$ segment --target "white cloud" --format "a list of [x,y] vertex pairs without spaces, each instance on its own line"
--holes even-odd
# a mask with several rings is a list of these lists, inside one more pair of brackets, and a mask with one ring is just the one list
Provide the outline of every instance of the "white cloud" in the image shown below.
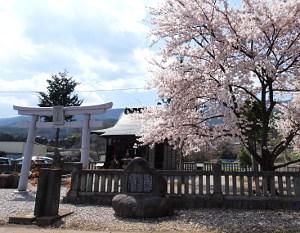
[[154,59],[157,59],[157,55],[149,48],[137,48],[133,51],[132,58],[135,62],[136,61],[139,72],[146,74],[148,79],[149,75],[148,71],[149,72],[150,65],[149,67],[150,62]]
[[80,93],[80,96],[84,101],[82,105],[96,105],[101,104],[105,102],[108,102],[104,100],[100,95],[101,94],[95,93],[88,93],[82,92],[84,93]]
[[[111,0],[107,1],[97,0],[28,0],[24,1],[10,0],[0,0],[0,107],[3,113],[14,104],[29,106],[36,106],[38,101],[37,94],[26,92],[20,94],[15,91],[45,91],[47,83],[46,79],[50,78],[52,74],[59,72],[66,68],[75,79],[81,83],[76,90],[81,91],[88,91],[100,89],[114,89],[134,87],[144,87],[148,76],[148,60],[152,52],[146,46],[146,34],[149,30],[148,26],[144,21],[147,15],[145,0]],[[84,104],[98,104],[107,101],[113,101],[114,95],[121,99],[124,92],[79,92],[80,96],[85,100]],[[147,4],[151,2],[158,0],[147,0]],[[14,91],[10,94],[6,91]]]
[[11,105],[13,102],[13,105],[22,106],[31,106],[31,100],[33,99],[26,97],[28,98],[21,98],[13,96],[12,96],[8,95],[10,96],[5,96],[0,98],[0,104],[6,105],[11,107],[12,109],[12,105]]
[[46,81],[51,75],[46,73],[39,73],[31,78],[25,79],[8,80],[4,79],[0,79],[0,83],[1,83],[0,87],[0,91],[4,92],[15,91],[44,91],[47,84]]
[[23,34],[25,30],[26,26],[13,10],[13,5],[14,1],[0,1],[1,6],[0,11],[0,51],[1,51],[0,55],[0,59],[1,63],[8,62],[16,56],[17,56],[23,59],[30,59],[35,53],[36,55],[36,50],[35,46],[31,43],[30,39],[25,37]]
[[76,49],[74,53],[75,57],[74,58],[78,63],[80,68],[84,71],[88,71],[92,69],[97,69],[97,68],[105,70],[109,70],[113,72],[117,71],[119,69],[118,65],[112,62],[105,58],[101,57],[94,57],[77,49]]
[[108,27],[118,31],[126,31],[139,33],[141,32],[143,33],[148,32],[148,27],[145,25],[144,20],[146,16],[146,12],[145,5],[144,1],[140,0],[129,0],[125,1],[115,0],[104,1],[106,2],[95,0],[85,0],[83,5],[83,9],[94,9],[90,15],[96,14],[97,15],[101,14],[102,18],[108,23]]

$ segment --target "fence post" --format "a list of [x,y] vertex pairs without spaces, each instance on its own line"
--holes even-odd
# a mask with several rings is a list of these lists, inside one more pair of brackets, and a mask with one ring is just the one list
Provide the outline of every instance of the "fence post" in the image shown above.
[[125,171],[126,169],[125,170],[124,168],[123,173],[121,177],[121,188],[120,193],[125,193],[127,189],[128,175],[129,174]]
[[82,167],[82,163],[73,163],[72,166],[73,164],[71,179],[71,187],[69,193],[68,191],[68,196],[75,197],[79,196],[78,195],[78,192],[80,188],[81,175]]
[[212,166],[213,182],[214,189],[213,190],[213,194],[216,195],[222,195],[222,189],[221,178],[221,174],[222,170],[221,163],[219,160],[217,163],[213,163]]
[[296,197],[300,197],[300,176],[298,176],[298,174],[294,176],[294,180],[295,192]]

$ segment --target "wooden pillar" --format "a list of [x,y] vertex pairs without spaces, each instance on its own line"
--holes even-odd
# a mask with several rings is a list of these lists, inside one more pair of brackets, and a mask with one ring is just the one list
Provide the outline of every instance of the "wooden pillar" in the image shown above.
[[300,196],[300,175],[299,177],[297,173],[294,177],[294,182],[295,194],[298,199]]
[[184,170],[183,154],[181,151],[180,151],[179,156],[179,170]]
[[222,195],[222,187],[221,176],[222,172],[221,163],[219,162],[215,163],[214,163],[212,168],[213,170],[212,169],[213,175],[213,182],[214,190],[213,194],[216,195]]
[[163,168],[164,170],[168,170],[168,159],[169,161],[168,152],[168,145],[164,143],[163,146],[164,146],[163,159]]
[[89,124],[90,118],[90,114],[84,114],[83,124],[82,131],[81,149],[81,158],[80,162],[84,165],[82,165],[84,169],[88,168],[89,162],[89,157],[90,139],[90,129]]
[[149,155],[149,163],[151,168],[155,168],[155,147],[149,147],[149,153],[148,151]]
[[32,118],[28,132],[28,134],[26,142],[23,157],[24,155],[23,159],[21,171],[20,178],[18,186],[18,191],[26,191],[27,187],[28,181],[29,172],[31,167],[31,162],[33,149],[35,138],[36,133],[36,129],[37,115],[32,115]]

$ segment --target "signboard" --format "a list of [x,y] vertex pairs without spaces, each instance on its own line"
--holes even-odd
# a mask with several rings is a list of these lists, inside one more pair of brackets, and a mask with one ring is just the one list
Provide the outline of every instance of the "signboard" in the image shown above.
[[53,109],[53,125],[60,126],[58,125],[63,125],[64,123],[64,111],[63,106],[54,106]]

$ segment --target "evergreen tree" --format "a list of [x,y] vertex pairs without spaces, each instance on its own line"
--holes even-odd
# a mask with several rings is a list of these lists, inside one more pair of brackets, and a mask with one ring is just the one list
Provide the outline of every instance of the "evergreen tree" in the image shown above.
[[[52,78],[47,80],[48,84],[46,92],[39,92],[39,101],[38,106],[42,107],[63,106],[80,106],[84,100],[79,99],[78,95],[74,93],[75,88],[79,83],[74,80],[72,76],[68,76],[68,72],[66,71],[50,76]],[[56,146],[58,146],[60,130],[60,128],[56,128],[56,136],[55,138]],[[73,116],[66,116],[65,119],[67,121],[71,121]],[[52,121],[52,117],[45,117],[45,121]]]

